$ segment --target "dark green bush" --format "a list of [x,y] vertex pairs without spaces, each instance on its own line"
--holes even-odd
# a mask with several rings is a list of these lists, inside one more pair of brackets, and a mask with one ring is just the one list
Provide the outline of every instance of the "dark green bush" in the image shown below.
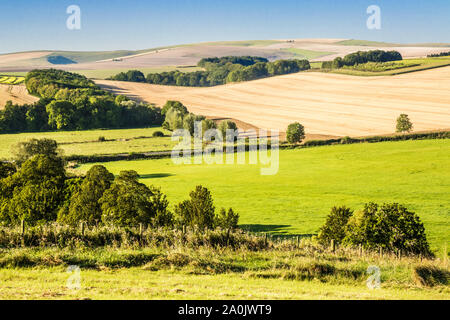
[[422,254],[430,257],[431,253],[427,239],[424,226],[419,217],[405,207],[397,203],[378,205],[374,203],[367,203],[363,210],[355,213],[349,220],[346,226],[345,237],[343,243],[354,246],[358,245],[362,245],[367,248],[371,248],[375,249],[381,247],[391,251],[398,249],[410,254]]
[[152,136],[155,137],[163,137],[165,136],[163,132],[161,131],[157,131],[153,132]]

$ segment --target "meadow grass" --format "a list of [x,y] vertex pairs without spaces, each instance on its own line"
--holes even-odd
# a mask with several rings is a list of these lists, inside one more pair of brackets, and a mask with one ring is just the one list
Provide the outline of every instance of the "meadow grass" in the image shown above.
[[[104,130],[72,131],[67,131],[36,133],[4,134],[0,136],[0,158],[9,159],[12,157],[14,148],[19,142],[23,142],[35,138],[39,139],[46,138],[56,140],[59,144],[65,156],[76,155],[113,154],[135,152],[164,151],[171,150],[176,143],[171,141],[170,132],[165,130],[160,127],[152,128],[128,129]],[[156,131],[163,131],[167,136],[154,138],[151,135]],[[102,142],[98,141],[101,136],[108,140],[115,140]]]
[[[172,206],[187,198],[196,185],[202,185],[210,189],[215,200],[216,207],[233,207],[240,215],[240,223],[243,228],[253,231],[281,234],[315,234],[324,221],[332,206],[347,205],[354,209],[361,209],[366,202],[397,202],[405,205],[420,216],[425,225],[429,241],[433,250],[441,252],[449,242],[450,190],[450,140],[426,140],[420,141],[385,142],[373,144],[340,145],[292,150],[280,150],[280,167],[277,175],[263,177],[260,173],[260,165],[176,165],[169,159],[113,162],[104,165],[116,175],[123,170],[136,170],[142,177],[141,181],[146,184],[158,186],[167,194]],[[88,164],[79,168],[79,172],[85,172],[94,164]]]
[[[338,253],[310,251],[310,244],[306,243],[297,249],[281,247],[260,251],[217,249],[202,247],[194,249],[178,248],[156,248],[128,249],[108,247],[95,249],[81,248],[72,249],[42,248],[27,249],[21,248],[0,251],[0,261],[2,265],[0,272],[0,299],[188,299],[397,299],[448,299],[450,295],[448,283],[448,263],[440,261],[420,262],[416,259],[368,256],[359,257]],[[381,273],[379,289],[371,290],[366,286],[368,266],[377,266]],[[67,272],[68,265],[80,266],[80,290],[67,289],[67,281],[71,274]],[[426,284],[417,278],[417,270],[430,270],[443,275],[438,282]],[[29,263],[34,260],[42,261],[38,266]],[[16,265],[5,265],[5,260]]]

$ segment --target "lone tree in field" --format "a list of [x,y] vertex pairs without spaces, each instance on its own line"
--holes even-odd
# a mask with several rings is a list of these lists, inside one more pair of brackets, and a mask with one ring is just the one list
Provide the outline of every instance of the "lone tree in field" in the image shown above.
[[413,127],[413,125],[409,118],[407,114],[401,114],[397,119],[397,124],[396,128],[397,132],[401,133],[408,132],[408,133],[412,131]]
[[287,129],[286,136],[287,141],[290,143],[301,143],[302,141],[305,137],[305,131],[304,126],[297,122],[290,124]]

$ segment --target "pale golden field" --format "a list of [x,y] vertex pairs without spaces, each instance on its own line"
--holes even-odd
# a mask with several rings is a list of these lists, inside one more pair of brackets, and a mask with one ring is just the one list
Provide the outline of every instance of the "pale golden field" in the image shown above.
[[450,67],[429,70],[394,76],[366,77],[310,72],[287,75],[248,82],[208,88],[194,88],[152,85],[148,84],[100,80],[96,82],[101,86],[118,94],[124,94],[130,97],[162,105],[168,100],[180,100],[187,106],[190,112],[207,116],[228,117],[245,121],[260,128],[284,130],[293,121],[300,121],[306,128],[307,133],[337,136],[364,136],[376,134],[387,134],[395,132],[395,121],[399,114],[404,113],[408,114],[413,122],[415,131],[437,130],[450,128]]
[[24,85],[6,85],[0,84],[0,109],[3,108],[7,101],[10,100],[14,103],[21,104],[25,104],[32,103],[38,100],[36,97],[29,95]]

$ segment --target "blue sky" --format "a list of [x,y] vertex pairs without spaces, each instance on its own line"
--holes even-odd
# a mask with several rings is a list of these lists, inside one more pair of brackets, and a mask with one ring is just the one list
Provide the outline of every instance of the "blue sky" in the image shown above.
[[[431,42],[443,42],[450,43],[450,0],[230,0],[42,0],[1,0],[0,5],[0,52],[12,52],[32,50],[90,50],[143,49],[168,45],[209,41],[298,38],[346,38],[408,43]],[[367,15],[366,10],[369,5],[377,5],[381,7],[382,30],[369,30],[366,26]],[[81,8],[81,30],[67,30],[66,25],[67,16],[66,8],[74,4]]]

